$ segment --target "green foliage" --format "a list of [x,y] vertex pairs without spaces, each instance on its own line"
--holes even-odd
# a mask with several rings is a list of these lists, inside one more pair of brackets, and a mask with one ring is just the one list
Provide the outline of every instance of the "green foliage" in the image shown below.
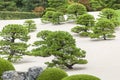
[[112,19],[117,17],[117,14],[114,9],[106,8],[102,10],[100,14],[100,16],[101,18]]
[[102,7],[105,8],[112,8],[113,4],[115,4],[115,0],[98,0]]
[[115,10],[120,9],[120,2],[119,4],[115,4],[113,5],[113,9],[117,9]]
[[81,36],[86,37],[88,37],[90,32],[89,33],[89,29],[87,27],[83,26],[76,26],[70,30],[73,31],[71,32],[77,33]]
[[92,9],[92,10],[97,11],[101,8],[102,8],[101,3],[100,5],[99,0],[90,0],[90,5]]
[[0,10],[5,11],[16,11],[17,9],[16,5],[14,1],[5,1],[7,2],[1,1],[0,4]]
[[120,11],[120,10],[116,10],[117,16],[118,14],[117,20],[118,18],[118,22],[120,22],[120,13],[119,15]]
[[22,8],[22,10],[25,11],[31,11],[36,7],[41,6],[45,8],[48,6],[47,0],[22,0],[22,5],[23,3]]
[[50,8],[54,8],[56,11],[64,13],[66,12],[66,10],[68,3],[67,5],[67,0],[48,0],[49,9]]
[[69,5],[67,9],[68,14],[73,14],[77,17],[78,16],[86,13],[87,11],[85,6],[81,4],[75,3],[70,5]]
[[4,11],[0,11],[0,19],[25,19],[36,18],[41,17],[36,15],[34,14],[36,13],[28,12],[10,12],[6,11],[8,12]]
[[[48,3],[49,7],[56,8],[65,4],[65,0],[48,0]],[[56,3],[57,3],[57,4],[56,5]]]
[[110,20],[106,19],[103,19],[99,20],[96,24],[96,25],[93,29],[93,33],[91,33],[90,37],[93,38],[103,38],[105,40],[108,38],[112,38],[116,37],[112,34],[116,31],[113,30],[115,30],[115,26]]
[[78,24],[82,26],[76,26],[70,30],[73,32],[81,34],[79,35],[81,36],[85,36],[83,37],[89,36],[89,32],[92,26],[94,26],[95,20],[94,22],[94,17],[92,15],[88,14],[84,14],[80,16],[79,16],[76,21],[77,25]]
[[28,45],[26,44],[26,40],[27,42],[29,38],[28,34],[28,30],[24,27],[22,25],[14,24],[8,24],[10,25],[6,25],[2,30],[0,33],[0,35],[2,38],[0,41],[0,48],[1,46],[0,50],[0,54],[7,54],[8,55],[7,59],[10,61],[15,61],[19,59],[24,54],[26,54],[26,52]]
[[64,22],[65,20],[63,14],[60,12],[54,12],[52,16],[52,18],[51,22],[54,24],[60,24],[60,22]]
[[46,69],[41,73],[37,79],[38,80],[61,80],[63,78],[68,76],[66,72],[58,68],[48,68]]
[[43,15],[42,20],[43,23],[52,22],[54,24],[60,24],[60,22],[64,22],[65,20],[63,14],[64,13],[52,11],[48,11],[44,14],[46,15]]
[[25,26],[28,30],[28,32],[32,32],[36,30],[36,25],[34,21],[32,20],[26,20],[24,23]]
[[100,80],[98,77],[86,74],[79,74],[77,75],[72,75],[64,78],[61,80]]
[[55,12],[53,11],[47,11],[42,17],[41,21],[44,23],[47,23],[51,21],[53,13]]
[[118,16],[118,15],[114,9],[106,8],[102,10],[100,14],[100,17],[103,18],[111,20],[111,22],[113,22],[115,26],[118,26],[120,24],[117,18]]
[[0,80],[1,78],[1,77],[3,73],[3,72],[11,70],[15,70],[14,66],[8,61],[4,59],[0,58]]
[[47,62],[45,63],[49,66],[47,67],[54,67],[52,66],[66,68],[72,69],[72,66],[75,64],[85,64],[88,62],[84,59],[86,54],[84,53],[87,53],[83,50],[80,50],[82,49],[76,47],[75,43],[75,39],[73,39],[72,35],[71,35],[67,32],[61,31],[57,31],[53,32],[49,31],[42,31],[38,33],[38,37],[43,39],[35,42],[35,46],[38,48],[34,49],[33,49],[32,53],[39,56],[48,57],[46,56],[51,56],[51,55],[55,57],[56,58],[51,61],[53,62]]
[[95,20],[93,15],[88,14],[84,14],[80,16],[79,15],[76,21],[77,24],[83,25],[87,27],[95,26],[94,25]]

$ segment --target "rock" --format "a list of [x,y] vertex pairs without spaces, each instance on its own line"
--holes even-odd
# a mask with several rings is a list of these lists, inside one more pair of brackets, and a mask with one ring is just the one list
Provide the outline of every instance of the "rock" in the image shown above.
[[19,78],[21,80],[29,80],[27,74],[27,72],[18,72]]
[[5,80],[20,80],[19,77],[18,73],[15,71],[5,71],[3,74],[2,79]]
[[40,73],[44,70],[40,67],[32,67],[30,68],[29,68],[28,72],[24,72],[10,71],[5,71],[2,76],[2,79],[5,80],[36,80],[37,76],[41,74]]
[[40,67],[32,67],[30,68],[29,68],[28,72],[28,76],[29,80],[36,80],[37,76],[44,70]]

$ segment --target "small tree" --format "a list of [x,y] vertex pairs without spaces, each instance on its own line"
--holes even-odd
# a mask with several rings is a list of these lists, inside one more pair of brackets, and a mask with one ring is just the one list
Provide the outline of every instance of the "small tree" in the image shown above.
[[[75,3],[70,5],[69,5],[67,9],[68,15],[74,14],[77,18],[79,15],[85,14],[87,11],[85,6],[81,4]],[[71,17],[70,15],[69,17]]]
[[114,9],[106,8],[102,10],[99,16],[102,18],[108,19],[112,21],[115,25],[116,26],[118,26],[120,23],[119,23],[117,18],[118,16],[115,10]]
[[52,18],[51,22],[54,24],[60,24],[60,22],[64,22],[65,20],[63,14],[64,13],[58,12],[54,12],[52,16]]
[[49,31],[42,31],[40,32],[39,32],[37,37],[43,38],[42,39],[42,40],[35,42],[35,45],[39,48],[33,49],[33,54],[35,54],[37,56],[51,56],[51,55],[55,57],[52,61],[53,62],[47,62],[45,63],[49,66],[47,67],[54,67],[52,66],[61,67],[65,67],[70,69],[74,68],[72,66],[76,64],[85,64],[88,62],[84,59],[82,58],[85,58],[85,53],[86,53],[85,51],[80,49],[81,48],[77,48],[75,44],[75,40],[73,39],[72,35],[71,35],[67,32],[61,31],[57,31],[53,32]]
[[28,32],[32,32],[36,30],[36,25],[34,21],[32,20],[26,20],[24,23],[25,26],[28,30]]
[[117,14],[114,9],[106,8],[104,10],[103,8],[100,14],[100,17],[103,18],[110,19],[110,20],[114,18],[117,18]]
[[116,31],[113,30],[115,30],[115,26],[114,25],[110,20],[106,19],[101,19],[103,20],[99,20],[96,24],[96,25],[93,29],[93,33],[91,33],[90,37],[93,38],[103,38],[105,41],[107,38],[111,38],[116,37],[112,34]]
[[92,26],[94,26],[95,21],[93,20],[95,20],[93,16],[89,14],[84,14],[80,16],[79,16],[76,21],[77,25],[78,24],[82,26],[77,26],[73,28],[72,27],[72,32],[78,33],[82,36],[88,36],[89,34],[89,32]]
[[43,17],[42,20],[42,22],[46,22],[46,21],[48,22],[52,22],[54,24],[60,24],[60,22],[64,22],[65,20],[63,15],[65,15],[61,12],[49,11],[47,12],[46,13]]
[[12,24],[5,26],[1,32],[0,31],[0,35],[2,38],[0,41],[0,54],[7,54],[8,55],[7,59],[10,61],[13,61],[17,59],[22,58],[20,57],[24,54],[26,54],[26,50],[28,46],[27,46],[26,42],[29,38],[27,29],[21,25],[15,24]]
[[42,17],[41,21],[44,23],[47,23],[51,21],[53,13],[55,12],[53,11],[47,11]]

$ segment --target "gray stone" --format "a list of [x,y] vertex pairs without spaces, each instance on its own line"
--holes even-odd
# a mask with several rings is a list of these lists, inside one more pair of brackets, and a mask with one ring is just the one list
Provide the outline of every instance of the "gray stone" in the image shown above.
[[5,80],[28,80],[27,75],[27,73],[26,72],[22,72],[12,71],[7,71],[3,73],[2,79]]
[[5,71],[2,76],[2,79],[5,80],[36,80],[37,76],[41,74],[40,73],[44,70],[40,67],[32,67],[30,68],[29,68],[28,72],[24,72],[10,71]]
[[29,80],[27,74],[27,72],[18,72],[19,78],[21,80]]
[[2,79],[5,80],[20,80],[19,77],[18,73],[15,71],[5,71],[3,74]]
[[35,79],[39,76],[37,75],[41,75],[39,74],[44,70],[40,67],[32,67],[30,68],[29,68],[28,72],[28,76],[29,80],[37,80]]

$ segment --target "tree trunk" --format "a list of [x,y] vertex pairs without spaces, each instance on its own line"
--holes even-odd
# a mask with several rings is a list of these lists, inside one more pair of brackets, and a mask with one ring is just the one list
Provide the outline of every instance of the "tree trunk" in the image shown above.
[[[15,53],[15,51],[14,50],[10,48],[10,52],[7,60],[10,61],[11,61],[11,60],[13,57]],[[15,42],[15,36],[14,38],[15,33],[13,33],[12,37],[10,38],[12,38],[10,42],[13,43]]]
[[107,35],[103,34],[103,39],[106,40],[106,36]]
[[71,65],[67,65],[68,70],[69,69],[73,69],[73,68]]

